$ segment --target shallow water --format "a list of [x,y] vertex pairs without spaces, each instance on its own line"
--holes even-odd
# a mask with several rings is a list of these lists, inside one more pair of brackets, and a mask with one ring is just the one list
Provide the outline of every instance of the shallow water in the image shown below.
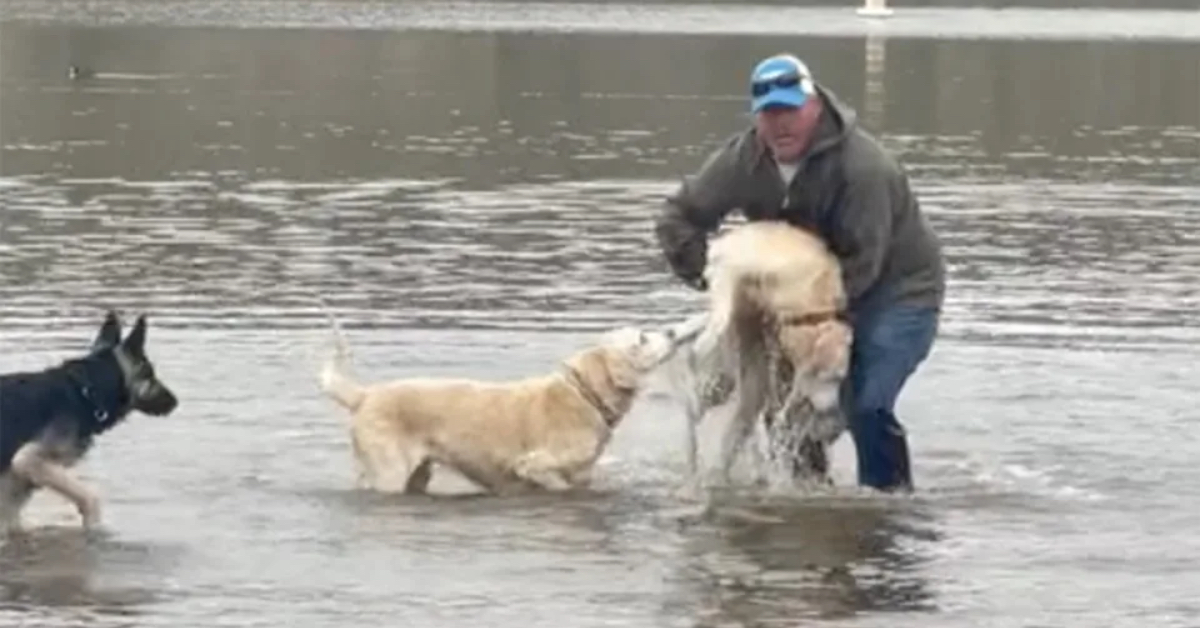
[[[85,346],[107,306],[151,314],[150,352],[184,404],[170,419],[136,418],[101,440],[80,472],[104,497],[109,536],[86,544],[69,507],[43,494],[31,510],[32,538],[0,546],[0,624],[69,626],[331,625],[394,622],[417,625],[578,626],[1185,626],[1198,624],[1200,490],[1194,417],[1200,271],[1200,64],[1195,41],[1077,41],[961,41],[937,35],[806,37],[672,33],[582,33],[506,25],[400,32],[378,24],[360,31],[326,4],[289,23],[293,3],[258,3],[252,15],[218,3],[173,3],[208,11],[141,18],[121,3],[9,2],[0,38],[0,368],[47,366]],[[650,221],[657,200],[744,118],[743,74],[755,58],[785,48],[796,50],[905,161],[949,255],[951,282],[940,344],[900,402],[911,433],[919,496],[901,501],[858,496],[737,498],[740,505],[785,520],[772,524],[725,514],[699,521],[675,494],[682,468],[680,416],[668,401],[648,395],[618,432],[590,492],[561,498],[391,499],[357,492],[341,414],[315,391],[314,370],[330,336],[313,291],[330,301],[350,334],[359,373],[372,378],[425,374],[508,377],[541,372],[609,325],[676,320],[700,304],[669,277],[653,248]],[[852,483],[853,453],[843,440],[834,460],[840,484]],[[97,73],[78,82],[64,76],[71,62]],[[722,8],[749,24],[757,8]]]

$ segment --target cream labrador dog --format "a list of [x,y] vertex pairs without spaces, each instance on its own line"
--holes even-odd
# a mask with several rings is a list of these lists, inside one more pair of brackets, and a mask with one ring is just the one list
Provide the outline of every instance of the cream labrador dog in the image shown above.
[[594,465],[650,375],[684,343],[694,338],[700,327],[688,323],[651,331],[627,327],[609,331],[595,344],[570,355],[555,372],[509,381],[484,381],[462,378],[410,378],[366,385],[358,383],[346,372],[348,349],[334,319],[336,349],[319,374],[322,391],[351,413],[351,435],[361,486],[384,492],[425,493],[435,463],[446,465],[492,494],[505,494],[532,489],[557,491],[588,485]]
[[846,429],[838,392],[848,374],[853,330],[845,319],[846,299],[839,262],[818,236],[783,222],[761,221],[738,226],[715,238],[709,250],[705,275],[709,285],[709,314],[687,356],[692,383],[684,387],[688,395],[688,470],[696,477],[696,426],[708,410],[735,395],[737,402],[721,444],[720,474],[727,483],[732,465],[761,415],[774,436],[773,447],[807,459],[791,459],[792,475],[827,480],[826,448]]

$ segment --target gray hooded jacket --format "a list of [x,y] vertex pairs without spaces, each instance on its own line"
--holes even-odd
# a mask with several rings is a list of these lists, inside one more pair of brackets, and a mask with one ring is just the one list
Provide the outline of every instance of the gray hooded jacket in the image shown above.
[[739,208],[748,220],[782,220],[819,233],[841,261],[851,312],[895,302],[941,308],[944,293],[945,271],[940,242],[924,218],[901,165],[856,123],[856,114],[825,87],[816,86],[825,106],[811,149],[800,164],[792,183],[786,189],[777,167],[752,127],[733,136],[710,156],[696,174],[685,177],[677,190],[666,200],[654,229],[660,246],[675,275],[692,284],[699,280],[707,260],[707,238],[730,212]]

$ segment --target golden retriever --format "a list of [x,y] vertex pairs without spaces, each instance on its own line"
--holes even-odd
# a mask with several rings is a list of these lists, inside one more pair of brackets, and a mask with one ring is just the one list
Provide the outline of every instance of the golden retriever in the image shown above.
[[827,481],[826,449],[846,428],[840,405],[840,388],[848,374],[853,329],[845,320],[846,299],[839,261],[817,235],[782,222],[760,221],[738,226],[713,239],[704,276],[708,283],[709,312],[707,321],[688,354],[692,383],[683,390],[688,396],[688,466],[694,480],[696,472],[696,425],[708,410],[736,393],[737,405],[721,443],[720,478],[728,483],[731,467],[761,414],[772,437],[772,450],[792,456],[792,473],[797,476],[818,476]]
[[366,385],[357,383],[344,371],[348,351],[340,333],[336,333],[337,348],[320,373],[321,390],[351,413],[351,435],[361,486],[384,492],[425,493],[434,463],[445,464],[491,494],[507,494],[534,489],[557,491],[588,485],[594,465],[650,375],[684,343],[693,339],[700,328],[684,329],[677,326],[654,330],[625,327],[609,331],[598,342],[569,356],[555,372],[508,381],[485,381],[463,378],[412,378]]

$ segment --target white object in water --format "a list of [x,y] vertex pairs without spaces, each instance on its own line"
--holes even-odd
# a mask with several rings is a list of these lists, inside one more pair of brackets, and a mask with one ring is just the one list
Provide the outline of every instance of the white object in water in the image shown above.
[[864,0],[864,4],[856,12],[859,16],[866,17],[886,17],[893,14],[893,10],[887,7],[886,0]]

